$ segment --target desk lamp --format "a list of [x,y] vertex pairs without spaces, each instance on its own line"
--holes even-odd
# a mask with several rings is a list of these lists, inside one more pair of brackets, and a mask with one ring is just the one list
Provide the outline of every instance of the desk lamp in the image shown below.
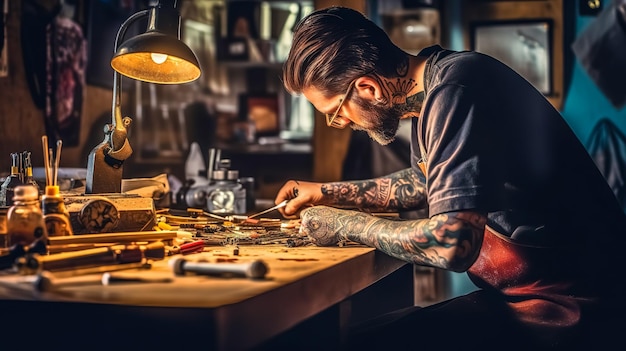
[[[121,189],[123,163],[133,152],[127,137],[127,128],[131,122],[131,118],[121,116],[121,74],[140,81],[163,84],[180,84],[196,80],[201,74],[198,61],[191,49],[180,40],[180,15],[175,0],[162,0],[155,6],[138,12],[132,15],[120,26],[115,41],[115,54],[111,61],[111,65],[114,70],[112,109],[112,121],[104,127],[105,138],[100,144],[93,148],[88,158],[85,194],[106,193],[120,193]],[[132,23],[146,16],[148,24],[146,32],[131,38],[118,47],[118,42],[123,39],[127,29]]]

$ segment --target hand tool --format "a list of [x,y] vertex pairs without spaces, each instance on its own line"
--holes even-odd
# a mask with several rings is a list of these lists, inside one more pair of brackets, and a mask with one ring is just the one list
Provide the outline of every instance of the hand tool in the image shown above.
[[225,221],[242,222],[248,219],[251,219],[278,209],[286,206],[289,200],[285,200],[280,203],[274,206],[262,211],[248,216],[242,215],[235,215],[221,216],[214,214],[210,212],[204,212],[203,214],[207,216]]
[[[64,287],[99,284],[107,285],[122,279],[127,279],[126,274],[121,279],[117,274],[105,277],[103,274],[127,270],[133,270],[132,275],[144,277],[142,271],[151,268],[151,264],[144,260],[141,262],[116,264],[85,268],[80,268],[56,272],[42,271],[37,274],[25,275],[5,275],[0,278],[0,286],[30,291],[45,292],[52,291]],[[158,279],[153,274],[144,279],[153,281]],[[159,274],[159,281],[165,282],[165,278]]]
[[49,244],[54,245],[83,244],[88,243],[96,243],[145,242],[159,240],[170,240],[176,238],[180,234],[176,231],[139,231],[135,232],[121,232],[97,234],[83,234],[71,236],[53,237],[48,238]]
[[89,269],[77,270],[54,273],[49,271],[43,271],[33,277],[32,285],[37,291],[44,292],[53,291],[63,287],[69,287],[83,285],[92,285],[96,284],[111,285],[115,283],[128,282],[170,282],[174,278],[165,276],[155,276],[147,275],[142,272],[128,274],[114,273],[122,270],[137,269],[146,269],[151,267],[145,263],[130,263],[126,264],[122,264],[98,267],[93,267]]
[[281,208],[285,207],[289,201],[290,200],[285,200],[280,203],[274,206],[262,211],[252,215],[248,216],[247,219],[249,219],[262,215]]
[[188,272],[204,275],[227,275],[244,276],[251,279],[260,279],[264,278],[269,269],[263,260],[257,260],[247,263],[219,263],[197,262],[189,261],[183,258],[177,258],[170,261],[170,264],[173,269],[174,273],[178,276],[184,275]]
[[59,271],[102,266],[107,265],[142,262],[148,259],[159,260],[165,258],[165,245],[161,242],[155,242],[144,245],[115,245],[107,247],[94,248],[50,255],[28,254],[23,257],[17,258],[15,265],[16,269],[22,274],[26,274],[40,272],[44,270],[51,271]]
[[153,283],[168,283],[173,281],[173,276],[165,275],[153,276],[155,275],[147,275],[144,273],[125,273],[127,274],[111,272],[107,272],[102,275],[101,280],[102,285],[106,286],[118,283],[138,283],[142,282]]
[[172,246],[167,249],[167,255],[173,255],[178,254],[187,255],[202,252],[204,249],[205,244],[203,240],[196,240],[196,241],[185,243],[180,245]]

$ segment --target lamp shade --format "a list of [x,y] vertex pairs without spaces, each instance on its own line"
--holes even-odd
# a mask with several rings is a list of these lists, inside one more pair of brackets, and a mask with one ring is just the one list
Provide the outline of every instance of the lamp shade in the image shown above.
[[168,35],[155,31],[149,31],[132,38],[120,45],[111,61],[112,68],[121,74],[134,79],[152,83],[167,84],[179,84],[193,81],[200,77],[201,72],[197,58],[191,49],[185,44],[172,35]]

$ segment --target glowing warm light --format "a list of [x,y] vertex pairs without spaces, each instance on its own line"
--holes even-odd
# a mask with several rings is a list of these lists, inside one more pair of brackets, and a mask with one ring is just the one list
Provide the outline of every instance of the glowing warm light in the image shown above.
[[162,64],[163,63],[167,60],[168,56],[169,55],[156,53],[151,53],[151,57],[154,63],[158,64]]

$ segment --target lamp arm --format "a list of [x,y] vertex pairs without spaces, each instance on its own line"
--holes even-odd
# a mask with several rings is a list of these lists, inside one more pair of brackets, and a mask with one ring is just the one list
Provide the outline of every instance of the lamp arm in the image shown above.
[[[131,121],[130,117],[122,118],[121,105],[121,94],[122,90],[121,83],[122,79],[121,74],[114,70],[112,110],[112,119],[110,127],[108,128],[110,133],[109,140],[111,147],[109,153],[113,158],[120,160],[124,160],[129,157],[132,152],[127,139],[127,128]],[[129,26],[137,20],[148,15],[151,10],[142,10],[132,15],[122,23],[117,33],[114,45],[114,52],[118,50],[119,43],[124,37]],[[122,151],[126,149],[129,151]]]
[[[114,70],[112,112],[111,123],[105,126],[105,138],[100,144],[93,148],[88,157],[87,174],[85,188],[85,194],[103,193],[120,193],[121,187],[124,161],[133,153],[127,135],[127,128],[131,122],[131,117],[122,117],[121,106],[121,100],[122,90],[121,85],[122,75],[113,62],[117,56],[113,56],[112,63]],[[115,38],[114,52],[119,56],[124,56],[130,49],[124,47],[125,44],[119,45],[130,25],[138,19],[148,16],[148,28],[145,32],[157,31],[157,24],[160,23],[165,35],[175,36],[179,41],[180,15],[175,11],[177,2],[170,0],[162,0],[166,5],[165,9],[160,5],[133,14],[122,23]],[[197,59],[191,52],[192,59],[191,64],[198,69]],[[173,26],[170,17],[175,15],[178,20]],[[130,74],[129,77],[136,79],[141,79]],[[169,33],[175,29],[176,33]],[[199,73],[192,70],[192,74]]]

